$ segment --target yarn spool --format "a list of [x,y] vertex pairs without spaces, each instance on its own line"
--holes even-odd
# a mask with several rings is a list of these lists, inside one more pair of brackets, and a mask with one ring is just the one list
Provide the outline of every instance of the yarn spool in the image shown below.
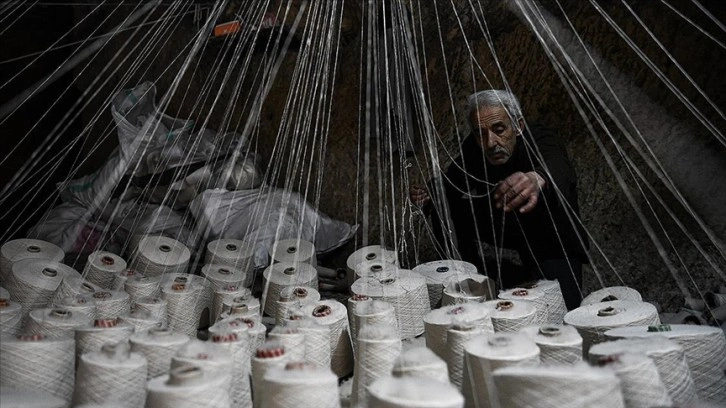
[[96,291],[91,296],[94,300],[96,307],[96,315],[98,319],[110,319],[129,314],[131,307],[131,301],[128,293],[121,291]]
[[131,268],[138,272],[150,277],[158,276],[169,273],[186,273],[191,254],[188,248],[180,242],[174,239],[162,236],[145,236],[139,243],[131,263]]
[[134,273],[134,275],[129,277],[125,280],[123,288],[129,295],[132,302],[135,302],[139,299],[147,297],[159,297],[161,294],[160,288],[161,282],[161,277],[157,276],[156,277],[146,276],[140,273]]
[[461,320],[453,323],[449,328],[447,332],[446,355],[446,360],[449,373],[450,382],[455,385],[460,391],[463,385],[464,365],[464,346],[470,340],[480,335],[485,333],[482,327],[474,322],[469,322],[465,320]]
[[321,367],[331,367],[331,350],[328,346],[331,342],[331,333],[328,327],[320,325],[311,318],[305,318],[300,316],[301,320],[297,320],[297,329],[305,334],[305,360]]
[[130,278],[137,276],[144,276],[144,274],[138,272],[132,269],[126,269],[126,270],[119,272],[115,274],[111,289],[116,290],[125,290],[125,282]]
[[499,299],[504,300],[522,300],[529,301],[535,308],[535,315],[532,323],[536,325],[549,323],[551,319],[550,318],[544,291],[533,289],[516,288],[499,292]]
[[[293,287],[287,287],[281,290],[279,299],[277,300],[275,321],[278,325],[283,323],[289,314],[289,310],[294,309],[300,309],[307,305],[317,303],[320,299],[320,293],[316,290],[308,287],[300,286],[295,286]],[[292,360],[296,360],[294,356]]]
[[5,296],[0,299],[0,335],[4,336],[7,335],[14,336],[20,332],[22,320],[22,308],[20,304],[11,300]]
[[129,340],[132,352],[143,354],[147,360],[147,379],[151,379],[163,375],[168,374],[172,358],[178,350],[190,341],[189,337],[180,333],[176,333],[166,328],[156,328],[143,333],[134,333]]
[[245,287],[250,286],[254,277],[254,271],[255,267],[254,260],[254,244],[251,242],[233,239],[219,239],[208,243],[206,252],[205,261],[208,264],[226,265],[243,272],[245,276],[243,283]]
[[496,293],[496,286],[494,282],[485,275],[472,275],[452,276],[443,283],[441,306],[466,303],[480,303],[494,298]]
[[2,385],[0,388],[0,398],[3,408],[64,408],[68,406],[68,402],[62,399],[45,392],[38,389],[32,389],[28,387],[21,388]]
[[84,294],[63,298],[53,302],[53,307],[61,307],[74,313],[78,313],[87,315],[93,320],[95,320],[97,316],[95,302],[92,296]]
[[264,378],[264,382],[266,390],[263,395],[262,406],[269,408],[285,408],[289,407],[308,408],[340,408],[340,400],[338,392],[338,379],[335,374],[331,372],[329,368],[324,368],[307,362],[289,362],[283,367],[274,367],[267,372]]
[[625,301],[629,301],[642,302],[642,295],[637,290],[624,286],[615,286],[613,287],[608,287],[592,292],[582,300],[581,305],[582,306],[605,302],[618,300]]
[[645,408],[656,406],[672,406],[672,402],[667,390],[663,384],[659,374],[652,360],[643,354],[626,354],[608,355],[598,361],[599,364],[614,371],[620,380],[621,390],[626,407]]
[[449,384],[427,379],[399,378],[387,376],[378,379],[368,389],[369,406],[380,408],[464,408],[464,398],[458,390]]
[[356,309],[359,304],[368,303],[372,302],[374,300],[369,297],[365,295],[352,295],[347,300],[347,308],[351,337],[353,345],[354,353],[356,350],[357,328],[357,317],[355,313]]
[[225,303],[229,304],[234,299],[239,298],[248,305],[251,310],[256,306],[257,310],[259,310],[259,300],[253,298],[250,289],[243,287],[240,285],[232,285],[215,289],[213,297],[212,322],[219,320],[219,315],[223,312]]
[[652,336],[663,336],[678,343],[683,348],[685,356],[691,371],[697,394],[700,400],[718,403],[726,402],[726,377],[723,373],[726,368],[726,338],[723,331],[719,328],[705,326],[683,325],[663,325],[650,327],[645,326],[617,328],[606,332],[606,338],[611,339],[634,338],[646,338],[651,341]]
[[72,338],[46,338],[40,334],[12,336],[3,337],[0,341],[0,383],[4,386],[42,390],[70,404],[74,386],[75,374],[74,351],[74,342]]
[[209,280],[213,290],[234,285],[245,286],[246,273],[239,269],[235,269],[227,265],[213,264],[207,264],[202,267],[201,272],[202,276]]
[[361,327],[358,339],[358,353],[356,357],[351,398],[351,406],[367,408],[366,388],[379,378],[390,375],[395,359],[400,355],[402,347],[400,337],[395,326],[378,324],[376,325],[365,325]]
[[145,399],[145,388],[147,376],[147,360],[143,354],[132,352],[127,342],[104,344],[100,352],[91,352],[80,356],[74,398],[74,404],[95,403],[104,403],[108,401],[118,401],[129,407],[143,407]]
[[436,353],[440,358],[445,359],[447,355],[447,332],[449,328],[456,320],[467,321],[483,328],[489,332],[494,332],[493,327],[489,315],[490,309],[479,304],[461,304],[445,306],[430,312],[424,317],[426,346]]
[[254,350],[265,342],[266,329],[259,316],[247,316],[241,317],[234,315],[230,316],[230,317],[220,321],[211,326],[209,329],[210,334],[222,334],[228,332],[238,332],[245,331],[248,333],[251,344],[251,350]]
[[546,304],[546,309],[548,312],[549,321],[547,323],[558,325],[562,324],[565,314],[568,312],[559,282],[556,280],[540,280],[535,282],[523,285],[524,289],[537,289],[543,291],[545,295],[544,303]]
[[85,279],[103,289],[114,289],[113,284],[116,275],[126,270],[127,264],[125,260],[119,256],[110,252],[104,251],[95,251],[88,256],[86,265],[83,271],[83,275]]
[[228,379],[215,373],[198,366],[189,365],[172,369],[169,375],[160,376],[149,381],[146,388],[147,392],[146,407],[153,408],[192,408],[196,407],[219,408],[228,408],[232,405],[228,390]]
[[396,252],[392,250],[388,250],[379,245],[371,245],[359,249],[352,253],[346,260],[347,270],[347,276],[351,285],[356,278],[356,266],[365,261],[379,261],[393,265],[398,265],[398,261]]
[[574,327],[561,325],[541,325],[522,328],[520,332],[532,338],[540,349],[540,359],[543,364],[564,365],[572,365],[582,362],[582,338],[578,332]]
[[251,360],[253,399],[253,407],[260,407],[265,399],[264,396],[268,388],[264,381],[266,375],[268,371],[276,367],[283,367],[289,361],[289,357],[285,353],[285,349],[278,343],[270,341],[257,348],[254,355]]
[[134,333],[142,333],[154,328],[159,328],[163,327],[162,321],[152,315],[148,311],[142,310],[132,310],[129,314],[121,317],[122,320],[128,323],[134,327]]
[[22,306],[23,321],[31,310],[46,307],[50,302],[53,295],[60,285],[63,280],[66,276],[78,276],[78,272],[68,266],[57,262],[41,259],[24,259],[14,263],[12,267],[12,272],[9,279],[7,288],[12,298]]
[[27,332],[34,334],[39,334],[45,337],[56,338],[74,338],[76,328],[90,324],[91,320],[90,316],[80,313],[75,313],[64,308],[57,308],[51,308],[37,309],[30,312],[27,327]]
[[259,313],[259,308],[255,309],[254,310],[254,306],[259,306],[256,299],[251,299],[253,309],[250,308],[250,304],[242,298],[234,298],[229,303],[224,305],[224,312],[219,315],[219,320],[224,320],[230,317],[247,317],[260,318]]
[[169,280],[162,280],[162,298],[167,301],[167,321],[168,327],[172,330],[194,338],[197,336],[197,331],[201,323],[209,319],[209,307],[211,303],[211,291],[204,284],[200,277],[192,275],[178,275]]
[[216,346],[210,342],[204,342],[196,339],[192,339],[176,350],[178,351],[172,358],[169,368],[170,372],[175,369],[188,366],[196,366],[213,375],[222,379],[224,391],[227,396],[231,385],[231,374],[233,363],[231,354],[226,350]]
[[353,354],[351,341],[348,326],[347,312],[344,305],[337,301],[333,300],[323,300],[314,304],[308,305],[303,308],[304,315],[315,320],[320,325],[327,326],[330,330],[331,370],[339,377],[343,377],[349,374],[353,371]]
[[144,297],[136,300],[132,306],[132,312],[148,312],[150,317],[161,322],[162,326],[166,327],[167,323],[167,301],[160,297]]
[[287,321],[285,326],[277,326],[272,329],[268,335],[268,339],[276,342],[284,348],[289,357],[290,361],[304,361],[306,352],[305,341],[305,333],[298,328],[298,321]]
[[61,248],[49,242],[35,239],[15,239],[7,242],[0,247],[0,283],[4,283],[7,289],[11,289],[7,285],[8,280],[11,279],[12,269],[13,264],[24,259],[43,259],[59,263],[63,261],[65,254]]
[[394,307],[390,303],[378,300],[373,300],[368,297],[369,301],[358,301],[353,304],[354,309],[353,312],[354,319],[350,324],[351,331],[355,330],[355,335],[351,334],[352,343],[357,354],[357,334],[361,327],[366,325],[383,324],[395,327],[398,333],[398,324]]
[[306,263],[317,267],[316,251],[313,243],[299,239],[286,239],[275,242],[270,253],[270,259],[275,263],[279,262],[286,263]]
[[264,313],[272,317],[277,316],[277,304],[276,300],[279,299],[281,290],[287,287],[296,286],[302,286],[309,287],[314,289],[318,287],[318,281],[317,272],[312,265],[303,263],[294,263],[283,262],[270,265],[263,273],[264,285],[262,300]]
[[103,345],[107,343],[116,343],[128,340],[133,333],[134,327],[128,323],[124,322],[119,319],[96,319],[93,323],[85,326],[77,327],[75,331],[76,351],[77,356],[79,357],[86,353],[100,351]]
[[81,277],[80,275],[73,273],[64,276],[59,286],[53,295],[50,303],[55,303],[64,298],[74,296],[85,294],[86,295],[91,295],[98,291],[102,291],[103,289]]
[[590,347],[605,340],[605,332],[614,328],[629,326],[656,325],[660,323],[659,317],[654,306],[648,303],[642,302],[616,300],[582,306],[567,313],[564,320],[565,324],[576,327],[583,339],[583,352],[586,357]]
[[536,308],[531,302],[523,300],[493,300],[484,303],[485,307],[491,308],[490,316],[492,323],[495,332],[516,332],[523,328],[534,324],[536,316]]
[[462,389],[466,400],[477,407],[498,406],[497,390],[495,389],[492,376],[495,370],[506,367],[534,365],[540,364],[539,349],[535,342],[526,335],[518,333],[497,333],[493,334],[486,334],[469,340],[464,346],[465,351],[464,366],[464,375]]
[[675,405],[679,406],[688,404],[696,400],[696,392],[691,373],[686,360],[683,348],[677,343],[662,336],[654,336],[646,339],[625,339],[600,343],[590,348],[589,355],[590,362],[594,364],[606,356],[628,353],[642,354],[651,358],[657,369],[661,379]]
[[230,390],[230,397],[232,401],[232,406],[243,408],[252,408],[252,404],[250,378],[250,342],[246,331],[237,331],[218,334],[212,334],[211,339],[212,343],[221,348],[225,349],[232,355],[233,365],[231,374],[233,379]]
[[350,288],[354,295],[364,295],[373,299],[385,301],[392,304],[396,312],[397,324],[402,339],[409,339],[424,333],[423,317],[430,311],[430,305],[425,279],[419,275],[407,270],[398,270],[396,274],[378,279],[369,278],[357,280]]
[[402,351],[401,355],[397,358],[391,371],[393,376],[398,377],[409,377],[417,379],[430,379],[441,382],[446,383],[449,378],[448,368],[446,363],[429,349],[425,347],[415,347]]
[[590,367],[584,363],[572,366],[516,366],[501,368],[495,371],[493,378],[499,399],[499,406],[517,408],[533,407],[544,408],[579,407],[606,408],[625,408],[618,378],[612,371],[599,368]]
[[382,279],[382,277],[386,277],[393,274],[395,275],[400,269],[397,265],[380,260],[374,260],[370,261],[366,260],[354,266],[354,272],[356,276],[356,279],[367,278]]
[[443,293],[444,283],[452,277],[462,278],[477,274],[477,268],[472,264],[467,262],[456,260],[438,260],[421,264],[413,268],[412,271],[421,275],[426,279],[431,309],[437,308],[441,302]]

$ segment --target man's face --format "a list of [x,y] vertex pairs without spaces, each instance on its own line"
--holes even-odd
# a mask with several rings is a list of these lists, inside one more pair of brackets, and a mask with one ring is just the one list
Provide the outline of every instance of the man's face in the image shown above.
[[473,113],[471,118],[472,122],[472,126],[477,142],[484,152],[487,161],[494,166],[501,165],[507,162],[513,153],[517,137],[517,133],[507,112],[502,106],[494,107],[486,106]]

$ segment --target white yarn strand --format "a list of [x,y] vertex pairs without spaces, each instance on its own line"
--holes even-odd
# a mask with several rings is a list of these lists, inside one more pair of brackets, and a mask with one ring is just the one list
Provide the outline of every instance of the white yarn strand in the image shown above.
[[640,354],[620,354],[604,357],[610,361],[603,363],[606,368],[613,370],[620,380],[621,388],[626,408],[643,408],[672,406],[672,401],[665,386],[663,384],[657,369],[651,359],[644,355]]
[[540,359],[543,364],[562,365],[572,365],[582,362],[582,338],[578,332],[574,327],[561,325],[542,325],[522,328],[520,332],[532,338],[540,349]]
[[395,326],[376,324],[378,325],[365,325],[361,327],[358,339],[358,352],[355,364],[351,398],[351,406],[364,408],[368,406],[366,394],[367,387],[379,378],[390,375],[395,360],[400,355],[402,347],[401,341]]
[[77,382],[74,395],[74,404],[99,403],[113,402],[128,408],[143,408],[145,399],[145,388],[147,376],[147,360],[143,354],[131,352],[127,342],[105,344],[100,352],[90,352],[80,356],[77,377]]
[[477,274],[477,268],[472,264],[467,262],[456,260],[438,260],[421,264],[413,268],[412,271],[421,275],[426,279],[429,295],[430,305],[432,309],[439,307],[442,299],[444,284],[451,277],[465,278]]
[[26,331],[30,333],[42,335],[46,337],[59,338],[74,338],[75,334],[75,328],[91,324],[91,317],[81,313],[76,313],[64,308],[44,308],[35,310],[30,312]]
[[147,276],[153,277],[169,273],[186,273],[191,255],[189,249],[180,242],[174,239],[162,236],[145,236],[139,243],[131,263],[131,268]]
[[116,275],[126,270],[127,264],[125,260],[119,256],[110,252],[104,251],[95,251],[88,256],[86,265],[83,272],[85,279],[103,289],[113,289],[114,279]]
[[231,408],[231,401],[228,391],[228,379],[223,376],[215,375],[218,373],[193,365],[185,365],[174,369],[169,374],[152,379],[147,384],[147,391],[146,408],[195,408],[199,407],[212,408]]
[[190,341],[189,337],[183,334],[174,332],[167,329],[152,329],[145,333],[135,333],[129,340],[131,347],[131,351],[143,354],[147,360],[147,379],[158,377],[169,373],[172,357],[176,354],[179,349]]
[[263,273],[264,285],[264,289],[262,297],[262,302],[264,309],[264,313],[273,317],[277,316],[277,301],[283,288],[294,286],[302,286],[317,289],[318,285],[318,277],[317,272],[313,266],[305,263],[296,263],[280,262],[269,266]]
[[264,377],[264,381],[266,389],[263,395],[262,406],[269,408],[287,408],[291,407],[302,408],[340,408],[340,401],[338,390],[338,377],[327,368],[323,368],[313,364],[298,362],[291,362],[282,367],[276,367],[269,370]]
[[464,399],[460,392],[450,384],[427,379],[401,378],[386,376],[378,379],[368,388],[369,406],[379,408],[464,408]]
[[35,239],[17,239],[4,243],[0,249],[0,282],[5,284],[10,278],[13,264],[24,259],[44,259],[59,263],[63,261],[65,254],[61,248],[49,242]]
[[419,379],[430,379],[444,383],[448,382],[449,376],[447,365],[445,361],[440,358],[429,349],[425,347],[416,347],[401,351],[401,355],[397,358],[391,371],[393,376],[398,377],[409,377]]
[[74,387],[75,373],[74,350],[74,341],[70,338],[55,339],[51,338],[44,338],[41,334],[15,337],[3,337],[0,341],[0,383],[4,386],[42,390],[62,399],[70,404]]
[[346,309],[344,305],[337,301],[333,300],[323,300],[314,304],[308,305],[303,308],[303,314],[309,318],[313,318],[317,323],[330,328],[331,370],[339,377],[343,377],[349,374],[353,371],[353,354]]

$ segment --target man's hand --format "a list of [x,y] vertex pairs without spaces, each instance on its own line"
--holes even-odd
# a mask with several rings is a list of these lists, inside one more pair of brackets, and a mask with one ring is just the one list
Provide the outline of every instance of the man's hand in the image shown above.
[[538,202],[540,192],[545,185],[545,179],[534,171],[526,173],[518,172],[514,173],[501,182],[495,191],[494,198],[497,208],[502,208],[507,212],[518,209],[520,213],[526,213],[534,209]]
[[409,197],[412,202],[418,207],[422,207],[432,200],[427,190],[423,187],[419,185],[411,185],[409,192]]

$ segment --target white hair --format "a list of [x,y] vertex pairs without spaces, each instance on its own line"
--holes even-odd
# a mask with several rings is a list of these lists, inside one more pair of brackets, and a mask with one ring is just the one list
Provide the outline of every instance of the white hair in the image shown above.
[[506,90],[501,90],[491,89],[477,92],[468,96],[469,112],[469,116],[483,107],[503,107],[507,112],[511,118],[512,124],[515,128],[518,128],[518,122],[523,116],[521,107],[516,97],[510,92]]

